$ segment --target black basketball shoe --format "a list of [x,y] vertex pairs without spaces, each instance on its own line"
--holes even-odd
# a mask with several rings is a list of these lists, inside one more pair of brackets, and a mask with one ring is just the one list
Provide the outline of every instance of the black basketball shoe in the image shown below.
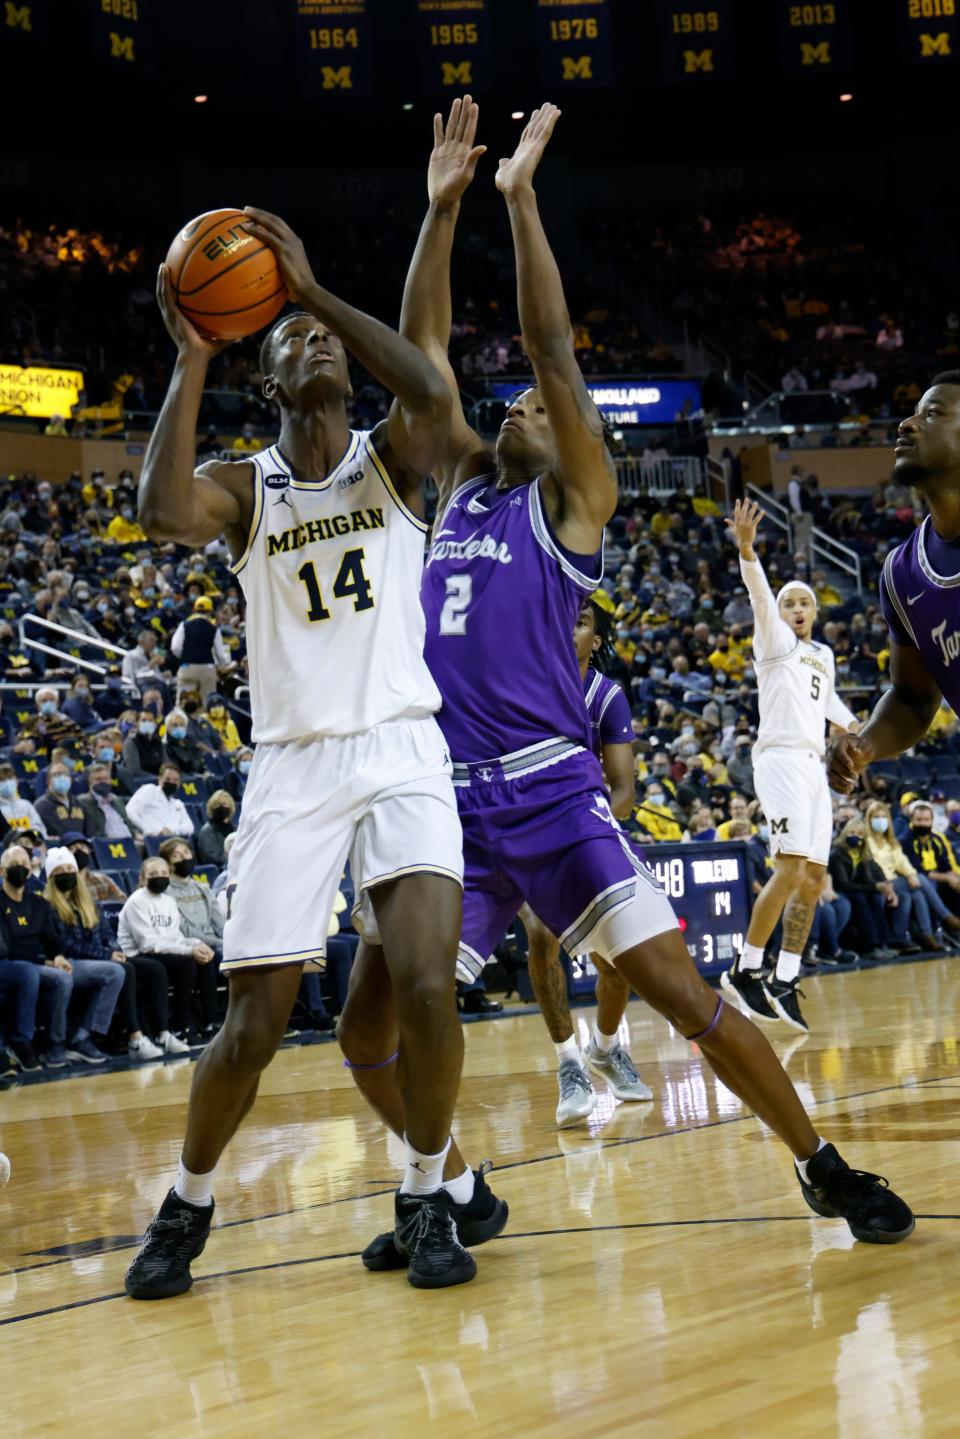
[[477,1270],[475,1261],[458,1240],[453,1201],[443,1188],[429,1195],[413,1195],[398,1191],[395,1197],[395,1221],[394,1240],[398,1250],[408,1260],[407,1279],[414,1287],[425,1288],[447,1287],[467,1282],[475,1277]]
[[200,1207],[180,1199],[171,1188],[155,1218],[146,1231],[140,1251],[126,1273],[125,1288],[130,1297],[143,1300],[162,1299],[186,1292],[193,1285],[190,1263],[202,1253],[209,1234],[215,1205]]
[[759,970],[740,968],[739,961],[721,975],[720,986],[731,999],[748,1017],[766,1023],[776,1023],[779,1019],[779,1015],[770,1003]]
[[[489,1160],[484,1160],[478,1170],[474,1171],[474,1191],[470,1200],[464,1205],[453,1204],[452,1210],[460,1243],[469,1248],[482,1244],[496,1237],[505,1227],[509,1213],[507,1202],[494,1195],[484,1177],[493,1167]],[[377,1236],[361,1254],[362,1263],[371,1271],[383,1271],[408,1268],[408,1260],[397,1248],[392,1231]]]
[[890,1189],[885,1178],[871,1173],[850,1169],[832,1144],[825,1144],[807,1164],[808,1180],[804,1181],[798,1171],[797,1176],[806,1203],[819,1216],[829,1218],[843,1218],[856,1239],[866,1243],[893,1244],[906,1239],[915,1229],[915,1219],[908,1205]]
[[778,980],[774,975],[765,985],[766,994],[774,1011],[782,1019],[791,1027],[804,1033],[809,1033],[809,1027],[800,1010],[799,999],[803,992],[799,989],[797,979],[789,982]]

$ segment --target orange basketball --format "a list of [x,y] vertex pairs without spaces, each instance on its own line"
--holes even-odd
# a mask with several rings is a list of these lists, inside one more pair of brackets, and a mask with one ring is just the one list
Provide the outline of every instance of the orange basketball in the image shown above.
[[233,340],[250,336],[269,324],[279,312],[288,297],[273,251],[244,228],[248,217],[237,209],[222,209],[204,213],[187,224],[175,238],[166,256],[176,303],[187,318],[205,334],[216,339]]

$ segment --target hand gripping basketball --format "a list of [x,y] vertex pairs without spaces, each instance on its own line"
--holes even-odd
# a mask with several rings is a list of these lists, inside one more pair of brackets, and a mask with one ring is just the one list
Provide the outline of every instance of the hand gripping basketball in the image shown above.
[[302,242],[285,221],[271,213],[246,205],[243,212],[249,217],[247,227],[253,235],[270,247],[275,256],[290,299],[304,304],[310,290],[318,287]]
[[225,349],[233,341],[227,340],[216,340],[201,333],[184,314],[175,302],[168,264],[163,264],[159,267],[156,292],[158,304],[166,327],[181,354],[191,354],[210,360]]

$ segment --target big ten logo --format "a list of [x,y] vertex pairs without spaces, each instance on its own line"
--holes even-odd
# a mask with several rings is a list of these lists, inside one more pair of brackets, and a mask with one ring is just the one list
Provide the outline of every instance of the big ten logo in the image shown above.
[[801,64],[807,67],[815,65],[831,66],[832,60],[830,42],[825,40],[817,44],[813,44],[806,42],[801,42]]
[[474,82],[472,64],[470,59],[457,62],[441,61],[441,78],[443,86],[472,86]]
[[117,59],[131,63],[135,62],[134,40],[132,36],[122,36],[115,32],[109,32],[110,52],[111,59]]
[[562,56],[562,73],[561,77],[564,82],[574,82],[578,80],[590,81],[594,78],[591,55],[587,54],[578,57]]
[[220,256],[250,242],[252,238],[251,234],[244,227],[244,222],[239,222],[214,237],[202,246],[203,252],[210,262],[216,259]]
[[714,58],[714,52],[711,48],[700,51],[685,50],[683,53],[684,73],[691,74],[700,72],[709,73],[715,71]]
[[10,0],[5,0],[4,15],[4,23],[7,28],[17,29],[30,33],[33,29],[32,18],[32,6],[27,4],[17,4]]

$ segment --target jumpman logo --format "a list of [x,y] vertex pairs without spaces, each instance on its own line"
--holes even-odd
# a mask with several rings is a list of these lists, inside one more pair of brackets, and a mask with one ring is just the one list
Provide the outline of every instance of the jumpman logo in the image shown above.
[[278,505],[285,504],[291,508],[293,508],[292,504],[286,491],[285,490],[274,502],[274,506]]

